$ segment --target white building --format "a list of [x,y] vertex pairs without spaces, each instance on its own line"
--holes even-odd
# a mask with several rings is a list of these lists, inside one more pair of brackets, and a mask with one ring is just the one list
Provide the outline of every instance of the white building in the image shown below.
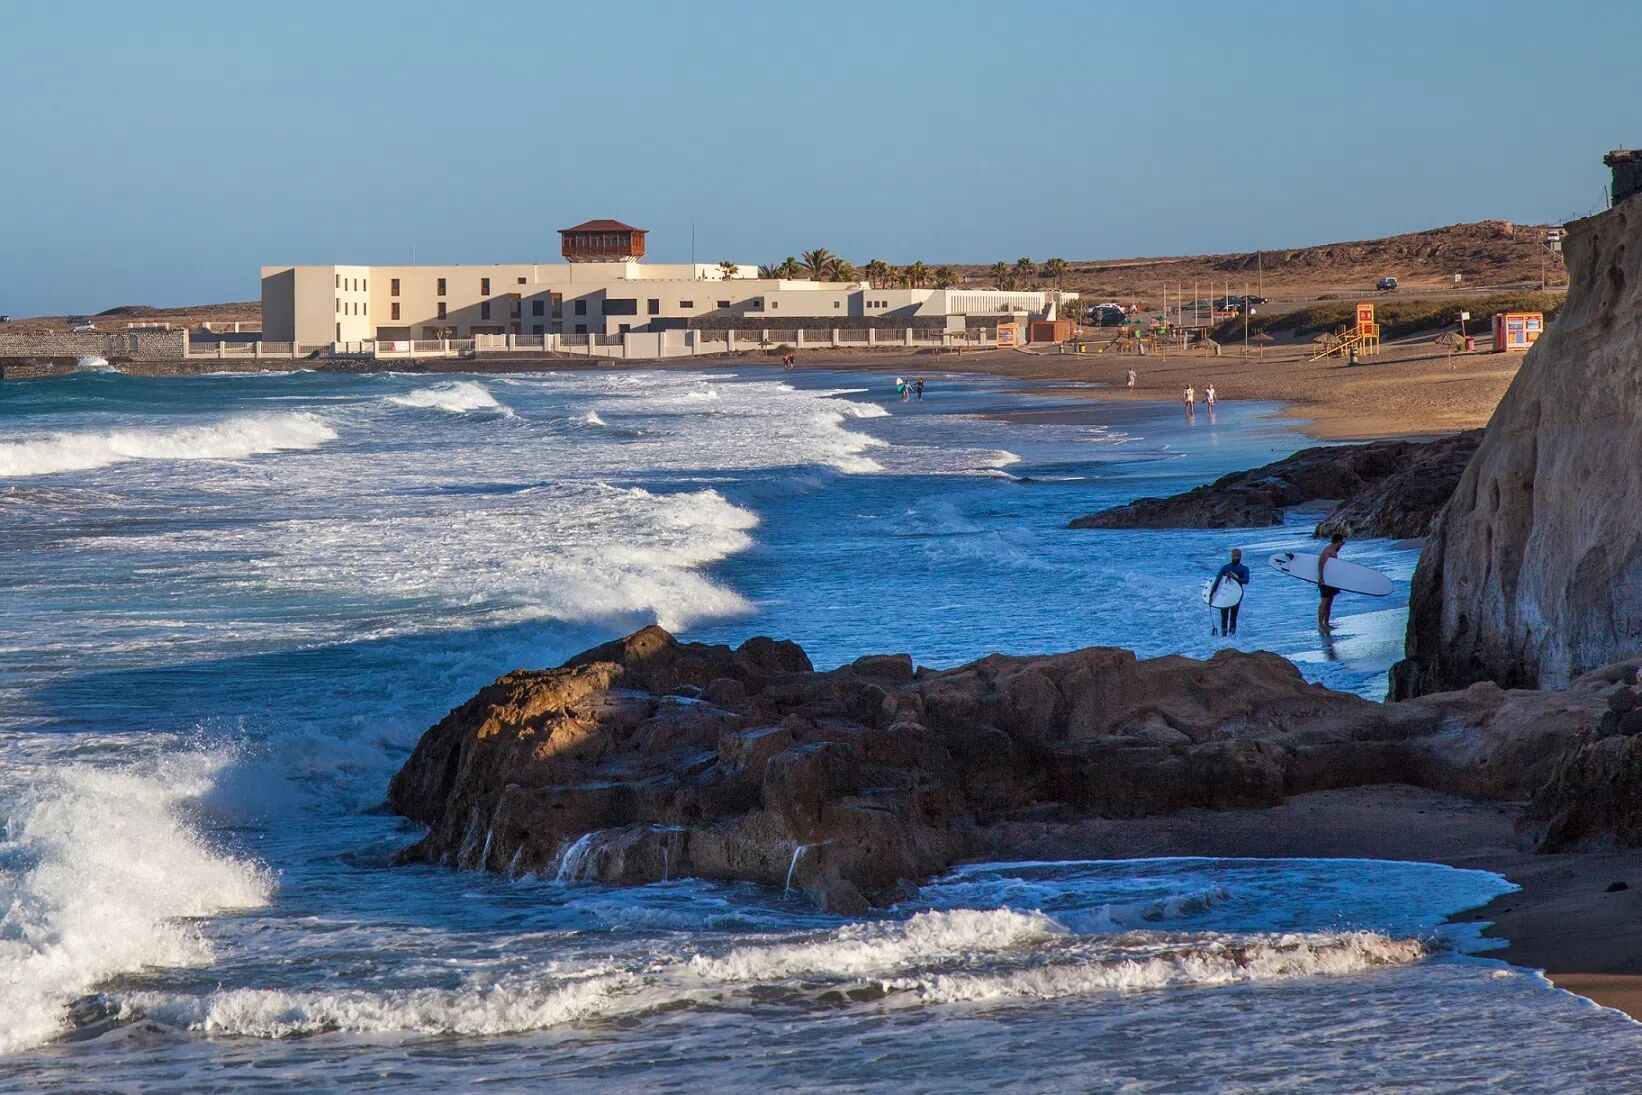
[[729,272],[717,264],[643,264],[645,231],[613,221],[594,221],[561,231],[564,262],[484,265],[299,265],[262,267],[263,338],[275,342],[321,343],[470,337],[474,335],[615,334],[719,326],[779,326],[788,321],[854,326],[935,325],[970,315],[1051,312],[1054,294],[983,289],[873,288],[867,283],[758,278],[756,266],[744,265]]

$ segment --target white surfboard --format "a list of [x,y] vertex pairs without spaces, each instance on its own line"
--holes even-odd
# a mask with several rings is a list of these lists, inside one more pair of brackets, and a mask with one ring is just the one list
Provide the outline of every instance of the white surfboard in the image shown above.
[[1243,586],[1233,578],[1225,577],[1216,589],[1214,579],[1206,579],[1202,586],[1202,598],[1207,605],[1217,609],[1234,607],[1240,603],[1244,592]]
[[[1341,591],[1371,596],[1384,596],[1390,593],[1393,587],[1391,580],[1381,572],[1356,564],[1335,558],[1329,560],[1324,569],[1324,580],[1326,584]],[[1285,575],[1316,584],[1319,555],[1311,553],[1281,552],[1270,557],[1270,566]]]

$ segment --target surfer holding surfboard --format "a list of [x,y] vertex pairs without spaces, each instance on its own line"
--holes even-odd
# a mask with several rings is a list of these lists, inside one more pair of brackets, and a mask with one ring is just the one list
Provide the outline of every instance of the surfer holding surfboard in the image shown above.
[[1287,575],[1319,586],[1320,599],[1318,617],[1319,630],[1327,634],[1331,629],[1331,611],[1334,598],[1340,591],[1377,597],[1389,594],[1393,587],[1391,580],[1380,572],[1337,558],[1346,538],[1343,534],[1335,533],[1328,546],[1316,555],[1286,551],[1271,556],[1270,563],[1273,568]]
[[1241,563],[1242,554],[1240,549],[1232,549],[1229,562],[1222,567],[1205,592],[1205,599],[1210,606],[1220,611],[1220,636],[1236,636],[1238,616],[1244,587],[1249,583],[1251,577],[1248,567]]
[[1331,616],[1333,600],[1340,590],[1327,584],[1324,579],[1324,570],[1329,561],[1337,558],[1346,538],[1344,534],[1336,532],[1331,538],[1330,544],[1319,554],[1316,573],[1320,596],[1318,615],[1319,631],[1325,633],[1331,630]]

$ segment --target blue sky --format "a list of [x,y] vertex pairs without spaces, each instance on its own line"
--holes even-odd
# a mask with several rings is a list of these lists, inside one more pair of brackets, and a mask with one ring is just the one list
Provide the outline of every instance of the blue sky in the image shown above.
[[693,222],[699,260],[771,261],[813,246],[896,263],[1197,253],[1361,238],[1481,218],[1557,220],[1601,207],[1607,148],[1640,144],[1642,5],[1572,2],[1192,3],[834,1],[801,5],[777,2],[437,3],[413,0],[283,0],[276,4],[11,0],[0,12],[0,311],[20,315],[256,298],[259,263],[421,261],[553,261],[559,226],[608,215],[649,228],[652,259],[688,261]]

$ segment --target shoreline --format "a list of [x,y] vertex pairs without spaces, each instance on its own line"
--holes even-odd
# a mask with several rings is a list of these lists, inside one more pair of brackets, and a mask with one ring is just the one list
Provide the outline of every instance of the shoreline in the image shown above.
[[[1522,354],[1464,353],[1450,355],[1432,343],[1387,344],[1383,353],[1352,368],[1335,361],[1309,362],[1310,343],[1271,346],[1258,357],[1243,358],[1240,347],[1217,357],[1204,353],[1134,355],[1111,353],[1050,353],[1029,349],[991,349],[960,352],[820,349],[803,351],[797,368],[914,375],[985,374],[1002,380],[1031,382],[1033,394],[1098,402],[1179,403],[1183,387],[1215,383],[1222,402],[1277,402],[1304,435],[1328,442],[1431,438],[1485,425],[1521,363]],[[409,375],[492,374],[563,371],[674,371],[730,367],[784,374],[780,361],[760,352],[645,361],[559,357],[448,359],[419,362],[278,362],[285,367],[234,368],[247,362],[224,359],[125,363],[116,369],[126,375],[179,377],[312,371],[330,373],[401,373]],[[1138,374],[1136,391],[1127,391],[1125,373],[1132,367]]]
[[[1500,945],[1473,954],[1541,973],[1553,986],[1642,1022],[1642,850],[1538,854],[1522,850],[1514,828],[1519,804],[1467,799],[1392,783],[1292,796],[1279,806],[1221,811],[1192,809],[1142,819],[1094,819],[1065,824],[1003,823],[990,828],[988,859],[1126,859],[1177,856],[1289,859],[1340,858],[1423,862],[1496,873],[1519,888],[1478,907],[1449,916],[1450,924],[1486,923],[1481,936]],[[1628,888],[1609,893],[1608,886],[1621,882]]]
[[[1094,820],[1069,825],[1015,824],[993,827],[993,858],[1128,859],[1177,854],[1240,858],[1358,858],[1414,861],[1493,871],[1521,889],[1449,918],[1452,923],[1490,922],[1483,935],[1504,945],[1480,955],[1541,972],[1555,986],[1642,1022],[1642,852],[1534,855],[1518,849],[1512,827],[1517,809],[1509,804],[1462,799],[1394,784],[1296,796],[1276,807],[1223,811],[1195,810],[1135,820]],[[867,373],[970,373],[1029,383],[1031,395],[1103,403],[1171,403],[1172,393],[1142,384],[1132,395],[1121,387],[1121,373],[1135,363],[1182,372],[1220,363],[1205,357],[1115,356],[1092,368],[1087,355],[1043,355],[1013,350],[959,354],[845,353],[807,356],[798,368]],[[592,362],[584,359],[486,363],[442,361],[434,368],[312,371],[331,372],[390,372],[422,376],[564,371],[597,372],[733,368],[750,377],[786,374],[778,362],[755,357],[705,357],[675,362]],[[1306,434],[1337,441],[1432,435],[1429,421],[1372,424],[1348,405],[1355,399],[1302,403],[1274,390],[1254,388],[1233,401],[1277,402]],[[212,368],[215,376],[302,371],[285,369],[239,370]],[[1054,387],[1056,381],[1086,385],[1116,382],[1115,387]],[[1611,895],[1603,891],[1616,880],[1633,887]],[[1277,353],[1268,353],[1267,368],[1283,364]],[[1498,355],[1514,370],[1521,356]],[[993,416],[1011,422],[1008,410]]]

